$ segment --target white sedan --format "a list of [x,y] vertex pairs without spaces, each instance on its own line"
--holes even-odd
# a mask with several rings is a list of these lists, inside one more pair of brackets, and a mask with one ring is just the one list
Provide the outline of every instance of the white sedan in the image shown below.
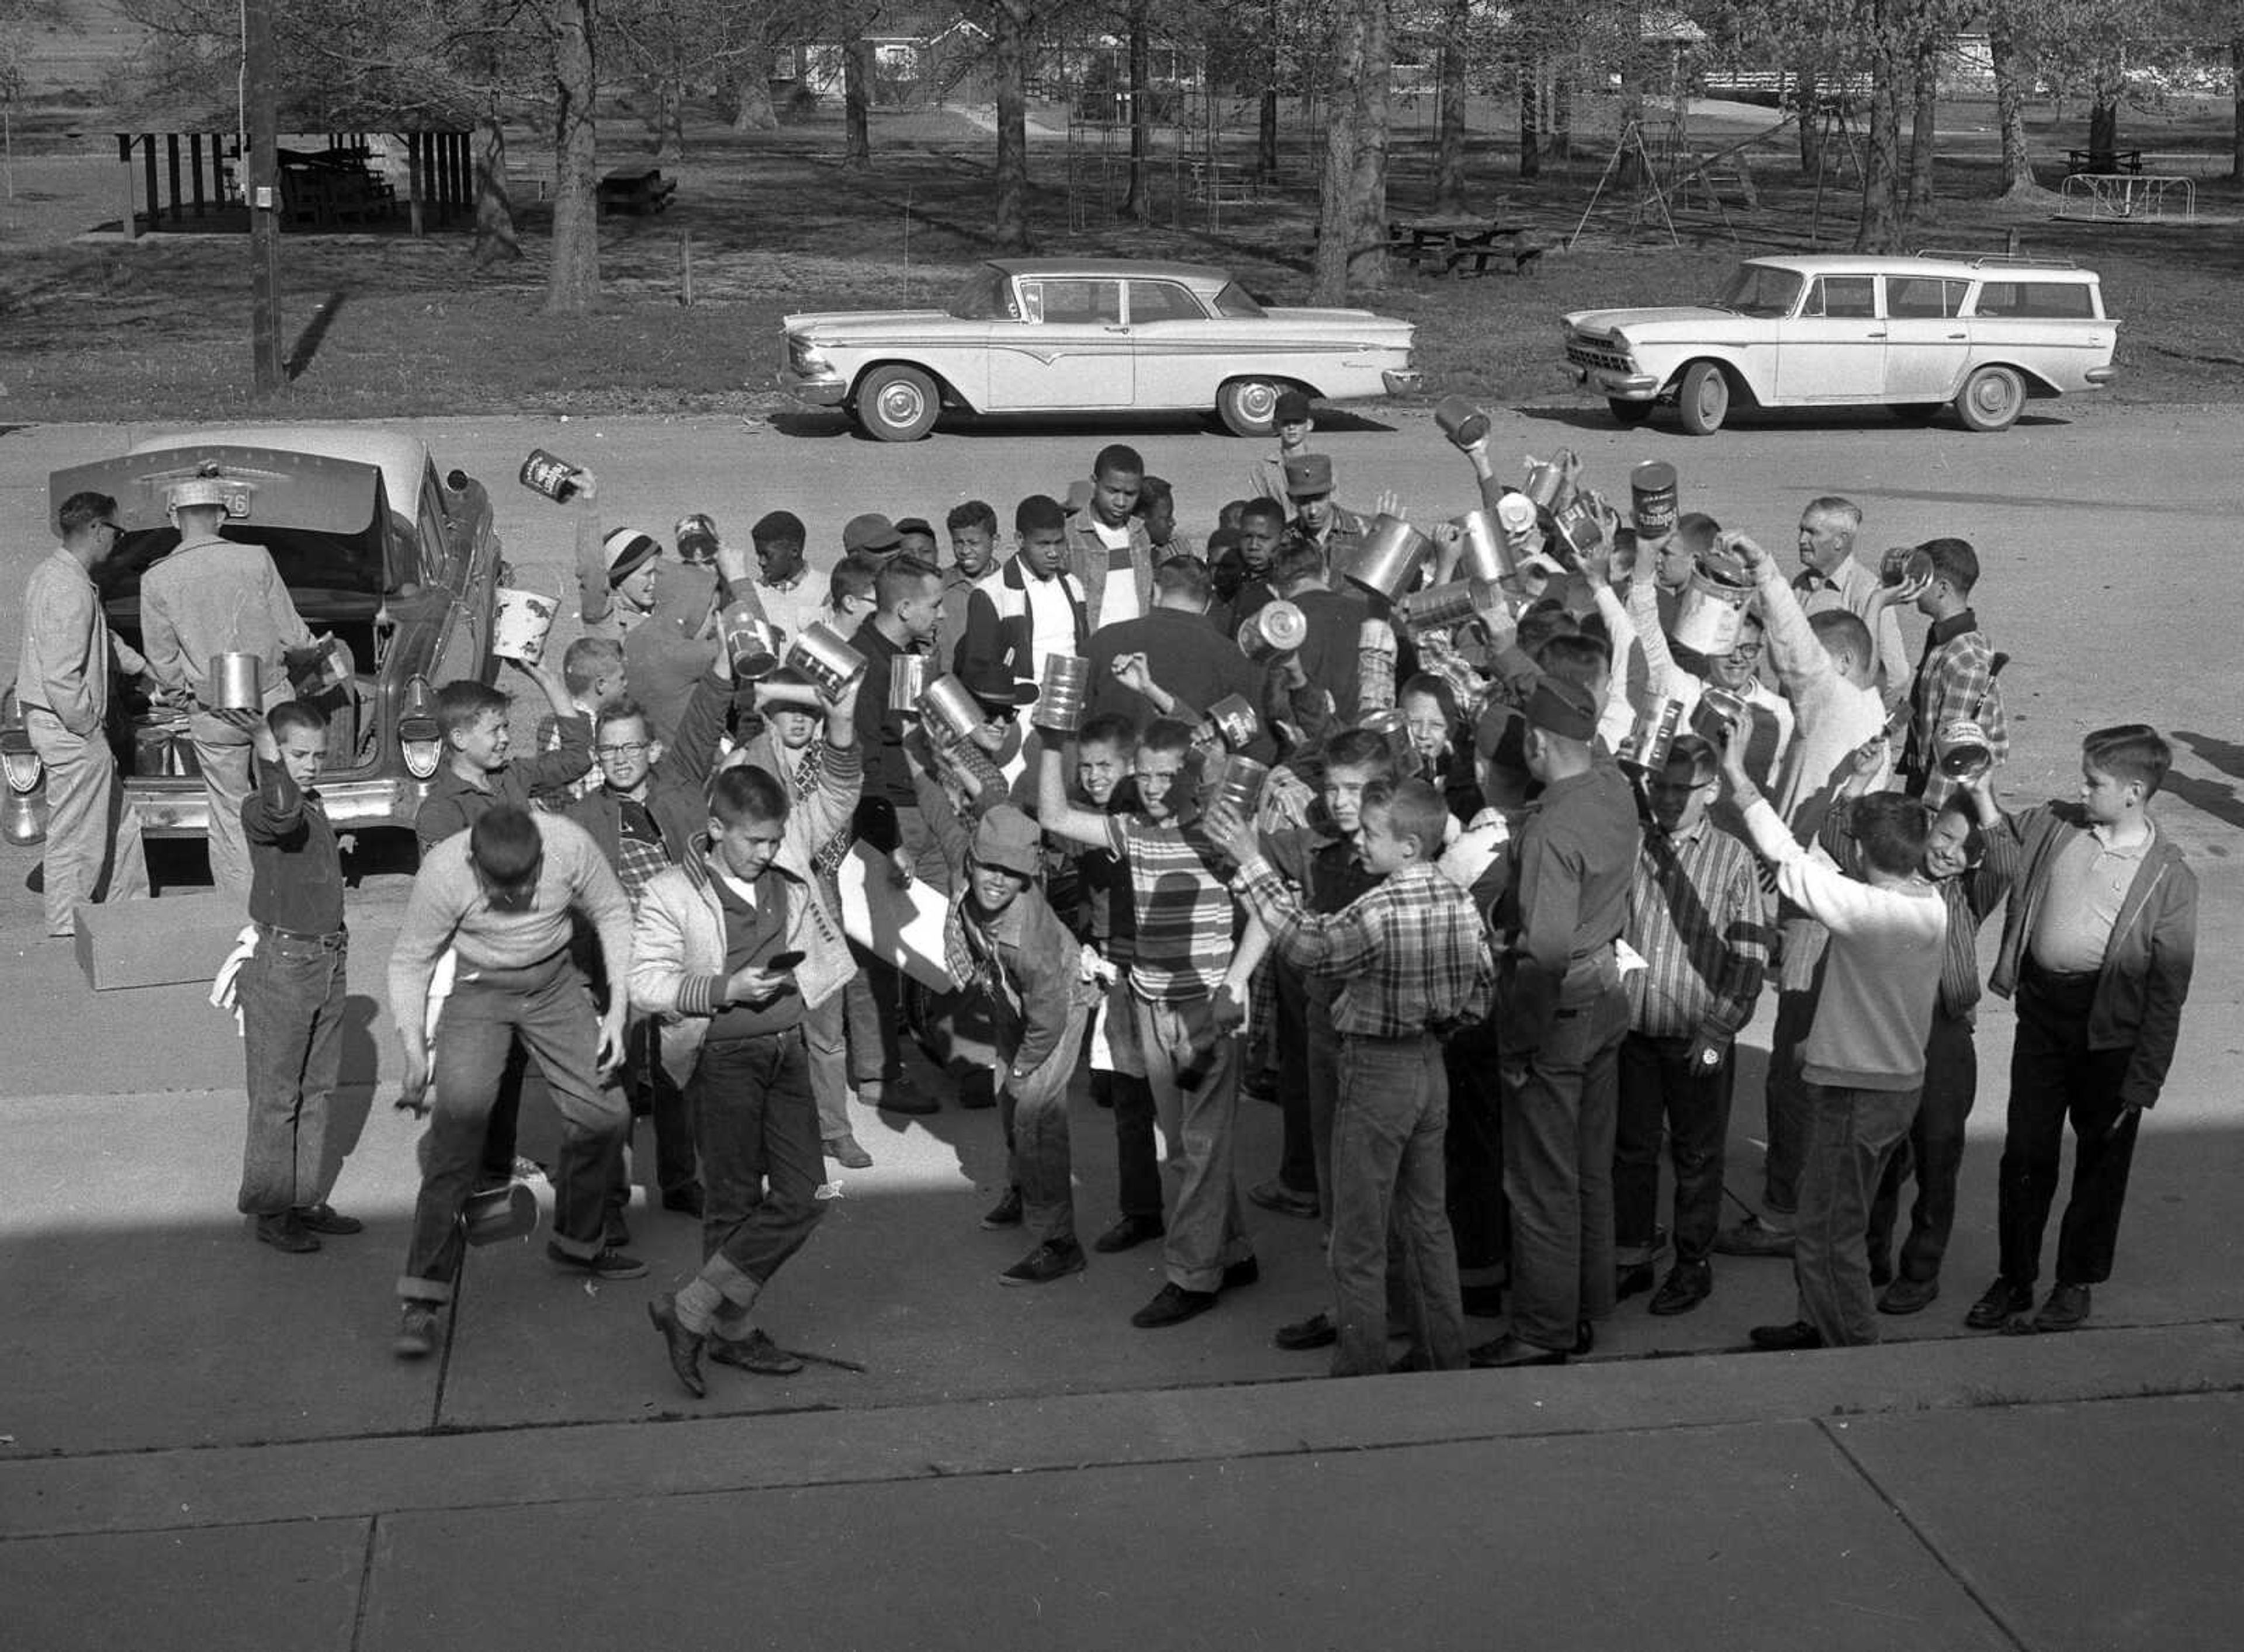
[[844,408],[868,433],[884,441],[912,441],[928,434],[944,409],[984,413],[1213,410],[1234,435],[1268,434],[1278,396],[1296,388],[1325,403],[1372,398],[1419,389],[1411,324],[1355,309],[1264,307],[1219,267],[1179,263],[1023,259],[977,264],[943,310],[799,314],[784,319],[787,357],[780,382],[802,401]]

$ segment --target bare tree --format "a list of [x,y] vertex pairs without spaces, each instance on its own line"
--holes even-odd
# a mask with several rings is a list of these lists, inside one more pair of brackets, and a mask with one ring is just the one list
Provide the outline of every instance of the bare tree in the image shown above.
[[1128,0],[1125,23],[1129,99],[1129,159],[1127,188],[1120,215],[1144,224],[1151,222],[1152,210],[1146,177],[1152,113],[1151,41],[1150,0]]
[[596,123],[598,0],[555,0],[551,16],[553,32],[555,192],[554,232],[544,308],[548,314],[581,315],[590,311],[600,291],[597,209],[597,129]]
[[842,164],[847,170],[863,171],[870,167],[869,121],[869,112],[873,76],[873,47],[862,30],[870,27],[869,17],[848,40],[843,50],[845,143]]
[[1445,0],[1439,59],[1438,104],[1434,175],[1434,206],[1439,212],[1463,212],[1466,196],[1466,152],[1474,0]]
[[2030,43],[2021,39],[2018,0],[1997,0],[1989,15],[1989,51],[1996,93],[2000,153],[2000,194],[2007,200],[2045,193],[2036,180],[2029,147],[2025,123],[2025,106],[2030,70]]
[[1026,59],[1029,35],[1038,19],[1037,0],[982,0],[977,10],[988,22],[994,74],[997,133],[992,237],[1000,249],[1024,254],[1031,247],[1030,200],[1026,122]]
[[1929,221],[1936,216],[1935,174],[1938,88],[1938,66],[1942,37],[1928,27],[1917,40],[1911,66],[1914,83],[1906,218],[1912,222]]

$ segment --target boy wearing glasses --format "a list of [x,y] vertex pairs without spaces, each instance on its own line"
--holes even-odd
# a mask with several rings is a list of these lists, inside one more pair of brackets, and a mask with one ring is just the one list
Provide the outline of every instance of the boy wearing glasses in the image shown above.
[[[592,838],[567,818],[502,802],[423,856],[389,966],[390,997],[406,1062],[400,1104],[419,1110],[433,1077],[436,1087],[422,1180],[399,1292],[404,1304],[394,1350],[403,1359],[430,1354],[462,1256],[462,1213],[480,1176],[490,1121],[515,1043],[537,1060],[563,1123],[555,1186],[554,1232],[545,1253],[555,1267],[605,1282],[644,1276],[646,1264],[603,1242],[607,1190],[630,1120],[620,1093],[601,1083],[624,1053],[626,994],[612,992],[605,1010],[595,1012],[587,981],[570,944],[578,914],[596,930],[602,968],[611,983],[630,978],[632,909]],[[456,956],[456,976],[441,1013],[433,1059],[425,1022],[430,979],[447,947]]]

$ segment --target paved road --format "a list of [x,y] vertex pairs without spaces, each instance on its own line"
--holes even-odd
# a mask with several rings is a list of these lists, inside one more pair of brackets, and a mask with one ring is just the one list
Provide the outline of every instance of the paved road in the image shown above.
[[[1207,1640],[1481,1645],[1506,1621],[1557,1645],[1652,1644],[1647,1608],[1673,1603],[1690,1644],[1992,1647],[2219,1646],[2207,1542],[2234,1526],[2233,1405],[2207,1398],[1992,1412],[1941,1409],[2237,1385],[2240,1140],[2227,1079],[2241,1053],[2235,836],[2244,754],[2221,713],[2238,703],[2230,524],[2244,518],[2244,413],[2082,407],[1996,439],[1861,423],[1736,430],[1708,443],[1542,416],[1500,418],[1498,443],[1518,452],[1571,443],[1608,483],[1643,456],[1676,461],[1691,504],[1781,541],[1808,496],[1842,491],[1869,511],[1870,545],[1957,531],[1982,547],[1986,623],[2011,653],[2018,792],[2065,785],[2082,728],[2139,716],[2179,733],[2181,762],[2163,816],[2205,877],[2205,940],[2174,1083],[2145,1135],[2119,1269],[2088,1334],[2060,1343],[1965,1337],[1960,1311],[1992,1269],[1992,1176],[2011,1027],[2004,1005],[1983,1016],[1981,1100],[1945,1298],[1876,1352],[1755,1363],[1708,1357],[1791,1310],[1786,1269],[1726,1262],[1713,1301],[1680,1322],[1623,1311],[1585,1371],[1323,1385],[1266,1337],[1319,1301],[1320,1260],[1308,1224],[1255,1215],[1267,1282],[1176,1332],[1135,1333],[1125,1318],[1159,1283],[1153,1257],[1104,1258],[1082,1279],[1033,1293],[995,1287],[1017,1242],[974,1225],[1003,1166],[994,1118],[950,1110],[903,1131],[863,1118],[876,1169],[852,1177],[770,1304],[782,1341],[865,1365],[765,1385],[730,1376],[698,1407],[673,1390],[640,1303],[697,1258],[686,1223],[635,1212],[655,1281],[595,1291],[546,1274],[532,1247],[475,1252],[446,1357],[411,1369],[388,1358],[389,1296],[411,1196],[410,1126],[362,1088],[338,1202],[371,1219],[369,1234],[300,1261],[249,1245],[229,1199],[239,1144],[239,1045],[194,987],[90,995],[63,949],[34,940],[27,853],[0,850],[1,1124],[0,1597],[42,1601],[29,1646],[245,1644],[276,1622],[321,1645],[427,1645],[427,1628],[612,1644],[654,1601],[681,1646],[820,1635],[839,1645],[1192,1643],[1190,1607],[1223,1599]],[[700,508],[736,533],[765,508],[795,509],[826,544],[859,508],[937,518],[956,499],[1065,488],[1104,437],[1014,430],[875,448],[821,423],[456,421],[424,427],[443,460],[502,479],[537,444],[601,469],[612,519],[659,527]],[[1464,508],[1467,475],[1426,419],[1331,435],[1347,498],[1394,486],[1424,516]],[[0,436],[0,505],[22,530],[0,556],[0,590],[41,553],[46,471],[120,446],[118,429],[40,428]],[[354,916],[352,1072],[369,1085],[395,1071],[380,982],[402,881],[363,890]],[[1158,426],[1132,437],[1199,518],[1244,477],[1248,445]],[[512,555],[559,570],[565,518],[507,483],[496,489]],[[1075,1119],[1084,1221],[1112,1214],[1112,1132],[1080,1098]],[[1275,1161],[1275,1110],[1247,1109],[1241,1167],[1258,1176]],[[1757,1107],[1734,1122],[1734,1185],[1755,1181]],[[1767,1021],[1746,1039],[1751,1098]]]

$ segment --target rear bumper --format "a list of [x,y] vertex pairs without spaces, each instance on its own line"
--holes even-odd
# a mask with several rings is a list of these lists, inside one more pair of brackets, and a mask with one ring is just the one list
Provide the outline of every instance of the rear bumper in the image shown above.
[[[384,778],[321,783],[318,789],[328,819],[337,831],[411,826],[429,789],[406,777]],[[201,784],[159,786],[127,780],[124,788],[147,836],[174,838],[206,837],[210,819],[208,793]]]
[[1409,369],[1382,370],[1382,378],[1387,394],[1392,396],[1416,393],[1423,389],[1425,376],[1421,369]]
[[2086,369],[2083,376],[2090,388],[2099,388],[2108,385],[2117,378],[2119,370],[2115,367],[2107,366]]

